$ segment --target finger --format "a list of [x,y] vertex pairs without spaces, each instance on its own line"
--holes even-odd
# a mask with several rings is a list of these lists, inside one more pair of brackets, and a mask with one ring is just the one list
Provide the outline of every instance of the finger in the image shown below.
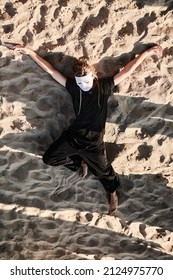
[[2,45],[10,49],[14,49],[13,50],[17,47],[15,46],[18,46],[22,47],[22,45],[18,43],[8,42],[3,42]]
[[25,54],[25,51],[21,48],[15,48],[15,49],[18,53]]
[[20,47],[16,47],[15,50],[18,51],[23,51]]

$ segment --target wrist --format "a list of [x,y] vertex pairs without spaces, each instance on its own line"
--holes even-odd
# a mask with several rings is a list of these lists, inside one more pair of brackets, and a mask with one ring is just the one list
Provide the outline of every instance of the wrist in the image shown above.
[[152,47],[151,48],[147,50],[148,54],[151,56],[157,53],[158,47],[156,46]]
[[32,57],[36,56],[36,54],[32,49],[28,48],[26,48],[26,51],[28,55]]
[[33,51],[27,47],[25,47],[25,49],[28,55],[32,55],[32,53]]

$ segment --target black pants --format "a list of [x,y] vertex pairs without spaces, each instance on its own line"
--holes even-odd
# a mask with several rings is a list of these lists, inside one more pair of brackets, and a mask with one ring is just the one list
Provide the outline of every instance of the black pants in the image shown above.
[[90,145],[86,147],[81,149],[81,147],[77,145],[71,145],[68,140],[68,134],[63,133],[48,149],[43,156],[43,162],[49,165],[56,166],[63,165],[73,171],[77,171],[81,165],[81,161],[84,160],[87,164],[89,169],[94,175],[98,176],[100,180],[106,191],[110,193],[114,192],[119,185],[119,180],[117,175],[110,164],[108,163],[106,155],[105,145],[103,142],[96,145],[91,143]]

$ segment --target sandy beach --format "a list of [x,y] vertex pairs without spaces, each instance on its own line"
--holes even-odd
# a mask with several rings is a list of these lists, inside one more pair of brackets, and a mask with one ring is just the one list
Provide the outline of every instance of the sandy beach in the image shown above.
[[[107,260],[153,260],[173,260],[173,26],[172,22],[173,12],[173,1],[159,0],[128,0],[102,0],[84,1],[62,0],[57,1],[37,0],[33,1],[23,0],[6,1],[1,0],[0,7],[0,151],[0,259],[23,260]],[[162,57],[148,57],[135,72],[119,85],[114,95],[109,98],[105,138],[108,159],[119,176],[121,184],[118,190],[119,202],[118,208],[112,216],[107,215],[108,207],[104,189],[97,177],[90,173],[83,180],[77,172],[73,172],[62,166],[54,167],[43,164],[42,157],[49,145],[74,121],[74,113],[71,99],[67,90],[57,83],[28,56],[7,48],[3,45],[4,41],[25,44],[47,60],[58,70],[66,76],[72,77],[72,67],[75,57],[89,55],[99,77],[110,77],[114,75],[136,56],[154,44],[159,44],[163,49]]]

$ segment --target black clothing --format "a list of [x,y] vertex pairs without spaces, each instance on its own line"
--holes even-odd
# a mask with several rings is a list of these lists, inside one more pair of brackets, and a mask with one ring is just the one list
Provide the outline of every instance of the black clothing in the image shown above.
[[50,147],[45,153],[42,160],[47,164],[55,166],[59,165],[63,165],[74,171],[75,171],[80,167],[82,159],[84,159],[88,165],[89,170],[95,175],[98,176],[106,191],[110,193],[115,191],[119,184],[118,176],[114,171],[112,167],[107,160],[105,146],[103,139],[107,114],[107,102],[108,98],[112,92],[114,87],[113,79],[110,78],[98,80],[94,87],[88,92],[83,92],[76,83],[75,79],[67,79],[66,87],[72,98],[74,108],[76,116],[76,118],[72,124]]
[[88,92],[83,92],[76,83],[75,79],[67,79],[66,87],[72,98],[73,103],[76,116],[76,119],[68,130],[71,137],[78,139],[79,143],[86,145],[87,144],[89,145],[94,142],[102,142],[104,133],[105,125],[107,114],[107,101],[109,97],[113,90],[114,86],[113,80],[111,77],[106,79],[101,79],[97,81],[98,85],[97,84]]

